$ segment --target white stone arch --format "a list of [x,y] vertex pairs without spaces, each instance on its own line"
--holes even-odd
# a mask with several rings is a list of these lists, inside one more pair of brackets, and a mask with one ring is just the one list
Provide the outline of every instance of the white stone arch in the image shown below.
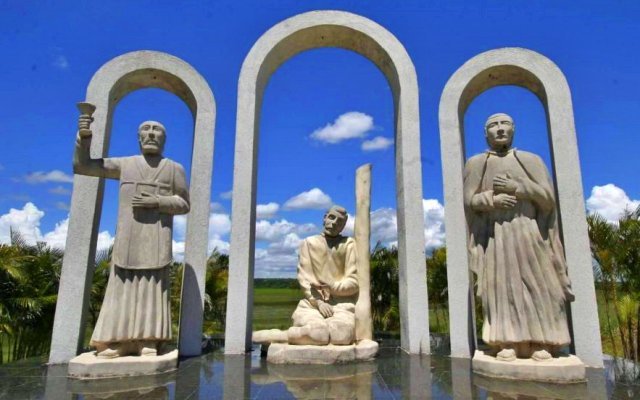
[[439,106],[439,118],[445,205],[445,223],[447,235],[448,290],[450,314],[451,357],[470,357],[475,347],[475,338],[473,318],[473,295],[470,288],[471,276],[468,268],[467,245],[467,228],[465,220],[463,201],[463,170],[465,161],[464,142],[464,116],[469,105],[479,94],[493,87],[501,85],[515,85],[530,90],[539,98],[545,108],[559,211],[561,231],[569,273],[576,299],[571,305],[573,344],[576,354],[589,366],[602,367],[602,355],[599,326],[582,184],[570,89],[562,72],[551,60],[536,52],[521,48],[502,48],[481,53],[469,60],[454,73],[445,86]]
[[[180,320],[179,350],[181,355],[189,356],[201,354],[201,342],[204,296],[205,273],[207,256],[208,226],[214,143],[214,130],[216,109],[213,94],[206,81],[192,66],[180,59],[165,53],[153,51],[135,51],[115,58],[103,65],[93,76],[87,89],[86,101],[97,105],[92,125],[93,135],[91,154],[94,158],[107,157],[113,113],[118,102],[130,92],[145,88],[161,88],[174,94],[183,100],[190,110],[194,119],[194,130],[190,185],[191,208],[187,220],[183,283]],[[104,192],[104,179],[74,174],[69,225],[55,316],[49,363],[64,363],[75,357],[82,345],[93,271],[90,267],[95,260],[96,244]]]
[[259,38],[245,59],[239,78],[234,173],[229,281],[225,343],[226,354],[240,354],[249,349],[251,344],[251,319],[253,289],[257,160],[259,117],[264,90],[271,75],[282,63],[302,51],[324,47],[339,47],[359,53],[373,62],[385,75],[393,93],[396,125],[395,136],[400,277],[401,337],[403,348],[412,353],[429,353],[429,337],[422,196],[422,181],[417,77],[412,61],[401,43],[385,28],[362,16],[340,11],[315,11],[297,15],[275,25]]

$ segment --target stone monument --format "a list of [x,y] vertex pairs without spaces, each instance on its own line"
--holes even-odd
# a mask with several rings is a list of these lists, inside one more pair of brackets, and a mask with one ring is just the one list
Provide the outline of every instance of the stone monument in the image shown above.
[[97,351],[82,354],[69,362],[69,375],[77,377],[99,377],[146,374],[167,371],[176,367],[177,350],[162,354],[164,345],[172,338],[169,298],[170,276],[169,266],[172,261],[172,235],[173,215],[186,214],[190,207],[189,196],[184,167],[162,155],[166,139],[166,130],[160,122],[145,121],[138,128],[138,139],[142,155],[137,156],[93,159],[90,155],[92,133],[90,129],[92,108],[85,103],[79,103],[81,111],[74,156],[74,173],[120,180],[118,218],[110,274],[101,310],[90,343]]
[[516,126],[508,114],[498,113],[489,117],[485,125],[485,135],[490,148],[487,152],[471,157],[466,164],[464,174],[464,202],[469,234],[469,265],[477,279],[477,295],[481,298],[483,313],[482,340],[491,347],[489,352],[476,351],[473,360],[473,371],[492,376],[560,382],[584,380],[585,370],[581,361],[575,356],[563,356],[561,351],[571,343],[566,312],[567,303],[574,299],[558,228],[554,189],[551,177],[539,156],[511,147]]
[[334,205],[323,215],[323,233],[306,238],[300,245],[297,278],[304,295],[292,316],[293,326],[286,331],[275,329],[253,332],[253,341],[269,346],[267,360],[273,363],[308,364],[328,364],[358,360],[372,359],[377,352],[378,344],[372,340],[369,289],[369,258],[370,164],[358,169],[356,176],[357,213],[356,218],[356,239],[340,235],[348,219],[347,211],[342,207]]

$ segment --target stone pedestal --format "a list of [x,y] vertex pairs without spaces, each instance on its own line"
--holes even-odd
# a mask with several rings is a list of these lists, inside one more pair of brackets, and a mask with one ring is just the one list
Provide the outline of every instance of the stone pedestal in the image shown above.
[[175,370],[177,368],[178,350],[174,350],[165,354],[156,356],[130,356],[107,359],[97,358],[95,351],[84,353],[71,360],[68,365],[68,374],[70,378],[81,379],[93,379],[150,375],[159,374]]
[[358,344],[341,346],[337,345],[315,346],[317,345],[292,345],[284,343],[274,343],[269,346],[267,357],[268,362],[276,364],[333,364],[346,363],[356,361],[364,361],[373,360],[378,350],[378,343],[370,340],[362,340]]
[[574,383],[585,382],[585,366],[579,358],[573,355],[562,357],[554,358],[548,361],[537,361],[530,359],[517,359],[513,361],[501,361],[492,356],[486,354],[482,351],[476,349],[472,362],[472,368],[475,373],[489,377],[506,379],[532,381],[556,383]]

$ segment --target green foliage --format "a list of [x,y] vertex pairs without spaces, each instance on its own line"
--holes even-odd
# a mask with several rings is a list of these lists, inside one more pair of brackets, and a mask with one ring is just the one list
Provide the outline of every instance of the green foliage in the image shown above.
[[633,211],[625,211],[617,223],[610,223],[598,214],[592,214],[587,218],[592,256],[595,262],[594,269],[595,278],[602,293],[599,313],[602,317],[602,329],[606,332],[603,336],[603,347],[617,355],[637,361],[640,359],[639,332],[640,307],[638,307],[640,288],[640,207]]
[[205,284],[205,304],[204,317],[205,325],[204,327],[205,333],[224,332],[226,317],[226,307],[229,265],[229,256],[221,253],[215,248],[211,254],[207,262],[207,268]]
[[11,231],[11,245],[0,244],[0,363],[13,361],[45,353],[49,348],[62,259],[62,252],[39,243],[34,246],[28,245],[18,233]]
[[299,284],[297,279],[291,278],[255,278],[254,281],[254,288],[258,289],[261,288],[276,288],[297,289],[299,288]]
[[377,243],[370,255],[370,261],[371,269],[370,278],[371,286],[370,290],[371,294],[371,307],[374,331],[397,331],[400,329],[399,312],[399,300],[398,251],[396,247],[387,248]]
[[434,250],[430,257],[427,257],[426,263],[427,267],[427,280],[429,305],[432,310],[435,321],[430,323],[430,331],[440,333],[448,333],[449,329],[448,325],[448,297],[447,274],[446,247],[442,247]]

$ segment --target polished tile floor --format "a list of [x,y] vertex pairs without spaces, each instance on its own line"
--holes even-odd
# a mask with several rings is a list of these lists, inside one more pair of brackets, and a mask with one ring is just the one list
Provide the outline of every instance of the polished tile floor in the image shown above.
[[640,399],[640,383],[626,383],[620,378],[612,360],[608,360],[606,370],[588,370],[588,384],[556,385],[505,381],[485,378],[470,373],[470,362],[439,355],[425,356],[409,356],[395,346],[382,347],[376,362],[330,366],[294,366],[268,365],[257,351],[249,356],[224,356],[220,349],[201,357],[183,360],[175,372],[149,377],[84,381],[66,379],[66,366],[45,366],[38,360],[31,360],[0,366],[0,398],[7,399],[240,399],[246,398],[259,399],[479,399]]

